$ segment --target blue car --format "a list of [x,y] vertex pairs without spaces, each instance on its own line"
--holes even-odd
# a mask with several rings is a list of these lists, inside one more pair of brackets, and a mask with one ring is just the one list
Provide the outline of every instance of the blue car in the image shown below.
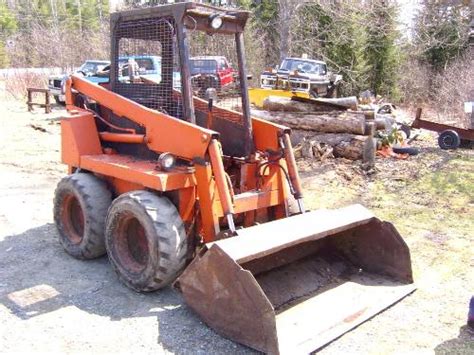
[[[161,57],[157,56],[129,56],[125,57],[120,57],[118,61],[119,71],[119,82],[129,82],[134,78],[144,78],[157,83],[161,82]],[[86,78],[89,80],[96,83],[105,83],[109,82],[110,64],[101,71],[92,76]],[[173,71],[173,87],[179,89],[181,86],[181,76],[179,71]],[[133,73],[129,71],[130,65],[134,67]]]

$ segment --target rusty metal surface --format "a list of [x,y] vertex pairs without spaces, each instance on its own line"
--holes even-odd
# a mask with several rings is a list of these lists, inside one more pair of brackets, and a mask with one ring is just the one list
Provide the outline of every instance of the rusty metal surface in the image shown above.
[[243,269],[229,257],[216,244],[202,256],[195,259],[178,279],[179,286],[186,302],[202,319],[208,325],[221,335],[260,351],[265,352],[278,353],[275,317],[273,307],[250,272]]
[[464,129],[448,125],[433,122],[429,121],[423,120],[417,117],[412,124],[411,127],[416,128],[421,128],[440,133],[446,130],[452,130],[458,133],[459,137],[466,140],[474,141],[474,129]]
[[187,304],[199,314],[207,324],[224,336],[266,353],[307,353],[317,349],[345,333],[414,291],[409,249],[394,227],[389,223],[380,221],[361,206],[351,206],[344,209],[333,211],[317,211],[307,214],[310,218],[302,226],[299,219],[287,218],[288,228],[284,228],[276,221],[238,231],[238,237],[207,244],[208,248],[185,271],[178,281]]
[[333,235],[337,233],[369,222],[375,216],[361,205],[352,205],[346,207],[334,210],[319,210],[306,213],[247,228],[238,231],[238,236],[222,240],[215,242],[228,254],[239,263],[244,263],[256,258],[271,254],[295,244],[300,244],[306,241],[323,238],[329,235]]

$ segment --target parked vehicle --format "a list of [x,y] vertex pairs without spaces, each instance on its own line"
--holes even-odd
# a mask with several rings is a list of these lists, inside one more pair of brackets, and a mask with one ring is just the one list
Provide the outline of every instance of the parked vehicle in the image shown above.
[[199,56],[190,58],[190,68],[191,72],[193,89],[197,91],[200,96],[204,94],[207,88],[214,88],[219,91],[220,91],[228,87],[235,82],[237,73],[232,67],[226,57],[222,56]]
[[[120,82],[129,82],[136,81],[140,79],[148,80],[157,83],[161,83],[161,65],[162,61],[160,56],[153,56],[142,55],[138,56],[129,56],[119,57],[118,62],[118,75]],[[103,70],[96,73],[93,77],[101,79],[95,79],[90,81],[97,82],[109,82],[110,65],[107,65]],[[181,88],[181,77],[179,72],[175,70],[173,73],[173,88]],[[134,67],[132,71],[129,70],[130,67]]]
[[[75,72],[75,73],[84,75],[87,79],[93,82],[101,81],[94,75],[98,72],[104,69],[111,62],[102,60],[86,60]],[[60,104],[65,104],[64,85],[65,81],[69,75],[67,74],[62,74],[48,77],[48,88],[53,96],[56,102]]]
[[342,80],[342,76],[329,71],[325,62],[311,59],[301,58],[285,58],[277,69],[268,70],[262,73],[260,79],[260,84],[261,88],[266,89],[287,90],[300,93],[306,93],[310,97],[337,97],[338,87]]

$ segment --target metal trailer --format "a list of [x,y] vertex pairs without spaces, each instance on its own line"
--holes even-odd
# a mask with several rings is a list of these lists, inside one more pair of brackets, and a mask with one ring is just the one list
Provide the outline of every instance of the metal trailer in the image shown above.
[[421,119],[422,108],[418,108],[415,119],[411,125],[412,128],[424,129],[440,133],[439,134],[438,141],[440,148],[445,149],[456,149],[462,146],[468,147],[472,147],[474,143],[474,129],[465,129],[456,127],[449,125],[428,121]]

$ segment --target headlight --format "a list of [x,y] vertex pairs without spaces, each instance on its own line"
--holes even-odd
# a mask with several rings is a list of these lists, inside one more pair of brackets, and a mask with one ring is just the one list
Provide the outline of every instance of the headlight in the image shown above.
[[221,16],[217,14],[216,14],[209,16],[209,22],[212,29],[217,30],[222,27],[223,23],[223,20]]
[[268,79],[262,79],[262,84],[265,85],[269,85],[270,84]]
[[160,155],[158,158],[158,165],[161,170],[167,171],[172,169],[175,164],[176,159],[175,156],[170,153],[166,152],[161,154]]

